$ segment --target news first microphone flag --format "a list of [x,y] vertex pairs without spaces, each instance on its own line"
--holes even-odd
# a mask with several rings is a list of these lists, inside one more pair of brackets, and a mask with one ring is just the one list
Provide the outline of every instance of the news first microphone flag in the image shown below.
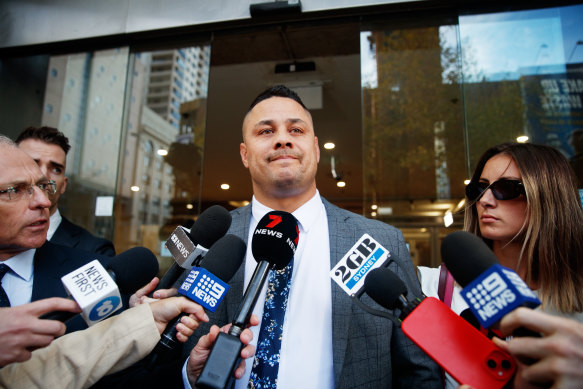
[[82,309],[81,315],[87,323],[90,326],[102,320],[121,308],[122,304],[120,293],[116,284],[106,270],[98,260],[93,260],[82,267],[77,269],[61,278],[63,284],[68,292]]

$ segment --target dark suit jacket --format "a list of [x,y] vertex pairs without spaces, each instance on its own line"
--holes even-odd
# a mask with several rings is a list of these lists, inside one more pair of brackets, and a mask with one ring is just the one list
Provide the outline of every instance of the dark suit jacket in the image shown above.
[[61,245],[80,249],[91,252],[110,256],[114,256],[116,255],[113,243],[110,241],[93,235],[85,229],[71,222],[63,216],[59,226],[50,240],[53,243]]
[[[334,281],[330,280],[332,295],[332,315],[334,382],[336,388],[443,388],[439,367],[388,319],[370,315],[354,304],[349,297]],[[409,292],[407,297],[421,296],[421,290],[401,232],[392,226],[340,209],[323,199],[327,213],[330,239],[330,269],[336,264],[363,234],[367,233],[389,250],[394,260],[389,267],[404,281]],[[209,324],[217,324],[221,326],[231,321],[242,299],[244,284],[244,264],[230,282],[231,289],[215,313],[209,315],[210,319]],[[237,235],[246,241],[248,237],[251,209],[251,205],[231,211],[233,218],[229,233]],[[209,326],[205,324],[189,340],[185,347],[185,351],[189,352],[200,337],[208,332]],[[383,309],[364,294],[361,301],[370,306]]]
[[[61,277],[97,258],[106,268],[111,258],[107,256],[101,255],[78,249],[55,244],[47,240],[41,247],[37,249],[34,258],[33,267],[33,288],[31,301],[52,297],[67,297],[68,294],[61,281]],[[67,333],[87,328],[85,321],[79,316],[72,319],[67,322]]]

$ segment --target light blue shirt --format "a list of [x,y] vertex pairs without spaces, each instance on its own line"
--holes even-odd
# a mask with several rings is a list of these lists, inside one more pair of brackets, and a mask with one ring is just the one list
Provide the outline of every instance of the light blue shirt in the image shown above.
[[33,262],[36,249],[29,249],[2,262],[12,270],[6,273],[2,280],[2,285],[9,299],[12,307],[32,302],[31,301],[33,282]]

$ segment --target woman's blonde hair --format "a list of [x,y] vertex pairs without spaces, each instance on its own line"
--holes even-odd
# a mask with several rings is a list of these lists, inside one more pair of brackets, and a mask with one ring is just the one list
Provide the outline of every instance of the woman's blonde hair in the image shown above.
[[[525,260],[527,271],[525,282],[530,285],[538,285],[540,298],[544,307],[549,307],[564,312],[583,312],[583,212],[576,184],[576,178],[568,161],[559,151],[549,146],[520,143],[506,143],[489,148],[479,160],[471,181],[479,181],[486,162],[496,154],[505,154],[512,158],[521,172],[527,203],[525,224],[515,238],[523,243],[519,265]],[[471,202],[466,198],[464,229],[480,236],[492,248],[492,242],[481,235],[475,202]]]

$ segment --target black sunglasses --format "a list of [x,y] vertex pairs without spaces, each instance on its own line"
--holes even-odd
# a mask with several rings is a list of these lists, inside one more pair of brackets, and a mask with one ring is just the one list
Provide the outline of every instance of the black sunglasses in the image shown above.
[[490,184],[483,182],[470,182],[466,187],[466,195],[470,201],[476,201],[483,195],[486,190],[491,189],[492,193],[497,200],[510,200],[519,197],[521,194],[526,196],[525,188],[520,180],[501,179]]

